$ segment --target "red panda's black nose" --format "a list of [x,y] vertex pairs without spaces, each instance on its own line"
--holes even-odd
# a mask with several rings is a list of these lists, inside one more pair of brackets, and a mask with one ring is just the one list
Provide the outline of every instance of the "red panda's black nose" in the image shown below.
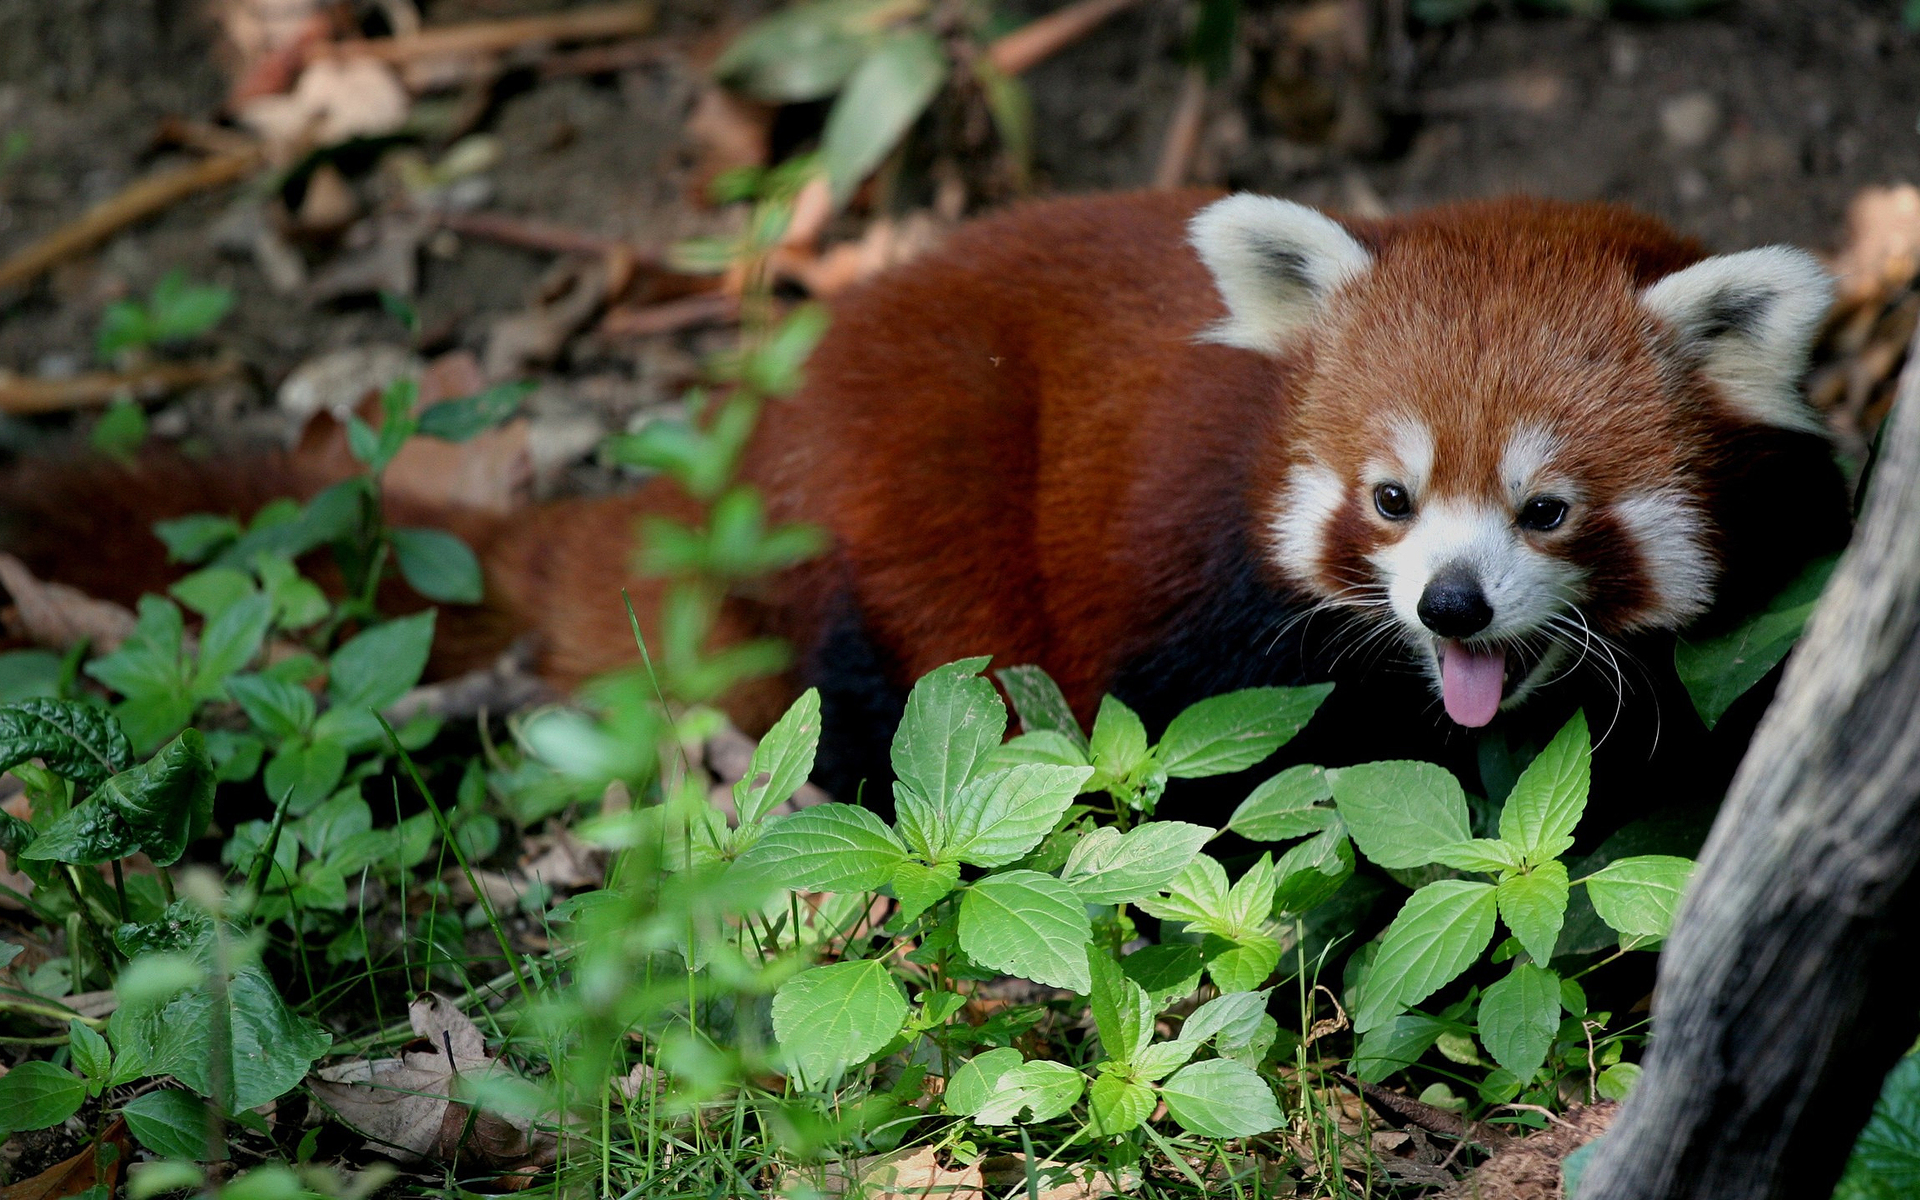
[[1491,623],[1493,612],[1474,573],[1465,567],[1449,567],[1436,574],[1427,585],[1417,606],[1417,613],[1423,624],[1439,637],[1457,639],[1469,637],[1483,630]]

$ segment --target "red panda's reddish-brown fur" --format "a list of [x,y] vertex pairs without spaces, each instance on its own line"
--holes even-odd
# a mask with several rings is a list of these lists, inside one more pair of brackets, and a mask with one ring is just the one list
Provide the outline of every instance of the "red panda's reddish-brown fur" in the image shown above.
[[[1578,414],[1583,431],[1571,454],[1611,488],[1684,478],[1701,496],[1712,554],[1728,587],[1763,586],[1845,535],[1844,493],[1817,437],[1745,422],[1651,346],[1639,290],[1703,257],[1701,248],[1650,219],[1613,207],[1516,200],[1468,204],[1390,220],[1341,222],[1376,262],[1344,293],[1340,333],[1265,354],[1201,338],[1227,310],[1188,239],[1188,221],[1212,196],[1193,192],[1109,196],[1032,204],[960,229],[934,254],[868,282],[839,302],[798,396],[769,407],[744,463],[777,520],[811,522],[832,534],[832,554],[734,601],[723,632],[732,637],[769,629],[794,639],[803,652],[796,672],[733,698],[742,725],[762,727],[793,692],[854,659],[864,686],[898,690],[931,667],[971,654],[1045,666],[1083,717],[1131,670],[1167,680],[1173,707],[1201,697],[1179,693],[1228,683],[1297,681],[1307,662],[1191,664],[1215,645],[1252,646],[1267,603],[1303,608],[1317,585],[1270,562],[1263,538],[1302,444],[1321,462],[1361,461],[1379,448],[1357,397],[1395,397],[1431,413],[1434,487],[1503,453],[1484,427],[1456,419],[1461,400]],[[563,687],[635,655],[619,592],[627,587],[644,615],[654,588],[632,570],[631,540],[640,513],[691,510],[658,482],[625,496],[548,504],[503,520],[448,514],[487,564],[490,609],[463,619],[450,612],[445,667],[472,664],[515,633],[537,634],[542,672]],[[1630,613],[1655,584],[1601,519],[1578,550],[1602,584],[1599,608]],[[36,567],[110,595],[157,582],[139,570],[70,571],[76,533],[43,525]],[[1321,558],[1357,562],[1387,535],[1355,499],[1326,523]],[[151,517],[206,507],[208,497],[157,486],[130,502]],[[1677,418],[1648,415],[1692,389]],[[885,699],[860,719],[887,723]]]

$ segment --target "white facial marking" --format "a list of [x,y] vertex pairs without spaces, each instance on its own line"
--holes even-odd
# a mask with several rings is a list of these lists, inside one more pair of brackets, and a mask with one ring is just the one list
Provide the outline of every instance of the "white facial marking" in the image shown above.
[[1431,475],[1434,456],[1434,441],[1430,429],[1420,422],[1405,418],[1395,419],[1389,429],[1389,442],[1394,456],[1390,463],[1369,464],[1369,480],[1374,483],[1392,481],[1403,484],[1417,503]]
[[1499,641],[1536,633],[1577,597],[1583,574],[1566,560],[1541,553],[1525,542],[1505,508],[1448,500],[1418,506],[1403,537],[1372,555],[1395,613],[1411,637],[1429,645],[1435,637],[1418,618],[1418,604],[1430,580],[1441,570],[1459,564],[1472,570],[1493,613],[1491,624],[1473,640]]
[[[1515,509],[1527,499],[1548,488],[1547,470],[1555,453],[1561,448],[1562,442],[1558,436],[1540,426],[1522,425],[1513,431],[1503,452],[1499,476]],[[1563,499],[1569,499],[1563,487],[1554,490]]]
[[1640,297],[1645,308],[1669,327],[1681,348],[1748,418],[1783,428],[1822,432],[1825,426],[1804,399],[1800,387],[1813,341],[1832,301],[1832,280],[1814,256],[1792,247],[1775,246],[1709,258],[1668,276],[1647,288]]
[[1635,617],[1629,628],[1674,627],[1705,611],[1711,604],[1718,567],[1706,545],[1703,518],[1692,496],[1677,489],[1658,489],[1631,494],[1612,505],[1614,514],[1639,550],[1656,597],[1653,607]]
[[1316,577],[1325,549],[1325,527],[1345,500],[1346,492],[1337,474],[1322,464],[1295,464],[1289,472],[1288,483],[1278,505],[1272,524],[1276,561],[1304,581]]

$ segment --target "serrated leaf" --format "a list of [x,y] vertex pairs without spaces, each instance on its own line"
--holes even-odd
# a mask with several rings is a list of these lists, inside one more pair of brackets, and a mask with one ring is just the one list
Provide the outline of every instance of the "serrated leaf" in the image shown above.
[[1267,758],[1303,728],[1333,688],[1332,684],[1285,688],[1269,687],[1247,689],[1209,698],[1190,707],[1172,719],[1155,752],[1158,761],[1171,778],[1194,778],[1241,771]]
[[951,64],[937,37],[923,28],[907,28],[888,35],[858,63],[830,111],[821,137],[820,154],[837,204],[844,203],[914,124],[944,84]]
[[198,563],[241,535],[240,524],[230,517],[202,513],[153,523],[153,531],[167,548],[169,563]]
[[1132,902],[1155,894],[1185,870],[1215,833],[1212,829],[1177,821],[1152,821],[1135,827],[1124,835],[1110,826],[1097,828],[1077,841],[1067,859],[1061,877],[1071,883],[1084,901],[1091,904],[1116,904]]
[[1205,1003],[1188,1016],[1180,1031],[1178,1040],[1198,1045],[1213,1039],[1220,1048],[1244,1045],[1253,1038],[1266,1011],[1271,990],[1227,992]]
[[1601,919],[1610,927],[1625,935],[1663,939],[1669,932],[1685,886],[1695,866],[1691,860],[1665,855],[1644,855],[1619,859],[1585,879],[1588,895]]
[[1136,1128],[1148,1118],[1156,1106],[1157,1097],[1150,1087],[1120,1076],[1102,1075],[1094,1080],[1089,1090],[1089,1127],[1096,1136],[1116,1136]]
[[950,799],[979,772],[1004,735],[1007,713],[991,683],[978,674],[987,659],[964,660],[938,668],[917,680],[910,693],[900,724],[892,742],[891,762],[898,780],[927,803],[940,818],[948,816]]
[[1033,1059],[1000,1075],[995,1082],[994,1094],[972,1117],[978,1124],[989,1126],[1007,1124],[1022,1120],[1037,1124],[1062,1115],[1082,1096],[1086,1077],[1067,1063]]
[[988,760],[990,769],[999,769],[1024,764],[1041,764],[1076,767],[1089,765],[1087,757],[1081,748],[1065,734],[1048,730],[1042,730],[1022,734],[997,747]]
[[1497,898],[1500,915],[1536,964],[1545,966],[1551,958],[1563,924],[1570,894],[1567,869],[1561,862],[1542,863],[1529,873],[1509,877],[1498,883]]
[[942,1099],[948,1111],[964,1116],[971,1116],[986,1106],[995,1095],[999,1079],[1022,1064],[1024,1059],[1019,1049],[1002,1047],[979,1053],[961,1065],[950,1078]]
[[1220,924],[1227,907],[1228,885],[1224,867],[1208,855],[1199,854],[1168,883],[1164,897],[1146,897],[1137,902],[1139,907],[1150,915],[1165,920],[1181,920],[1207,927]]
[[0,770],[8,770],[37,757],[54,774],[91,786],[132,765],[135,756],[128,738],[110,713],[99,706],[72,701],[34,698],[0,706]]
[[317,706],[313,694],[305,688],[283,680],[261,675],[235,675],[226,679],[226,690],[261,731],[273,738],[295,737],[307,731],[315,719]]
[[1044,765],[1021,765],[979,776],[963,785],[948,804],[949,826],[945,854],[975,866],[996,867],[1016,861],[1039,843],[1061,818],[1093,768]]
[[1222,1058],[1203,1061],[1185,1067],[1161,1085],[1160,1093],[1171,1114],[1187,1131],[1205,1136],[1227,1138],[1252,1136],[1278,1128],[1284,1120],[1269,1085],[1255,1072],[1234,1060]]
[[334,740],[303,741],[296,740],[283,745],[268,762],[262,777],[263,784],[274,804],[286,799],[290,812],[297,816],[306,814],[332,794],[343,777],[348,756],[344,745]]
[[1413,1066],[1447,1029],[1446,1023],[1421,1014],[1404,1013],[1368,1031],[1360,1038],[1351,1065],[1354,1074],[1364,1082],[1379,1083],[1395,1072]]
[[[1920,1195],[1920,1057],[1909,1055],[1896,1063],[1883,1082],[1870,1119],[1858,1137],[1833,1200],[1889,1200]],[[1602,1081],[1617,1071],[1624,1073],[1617,1086],[1622,1093],[1638,1079],[1639,1069],[1631,1064],[1619,1064],[1603,1073]]]
[[1133,710],[1114,696],[1108,695],[1102,697],[1089,741],[1089,757],[1098,769],[1103,781],[1117,781],[1127,778],[1149,753],[1149,742],[1144,724]]
[[1477,838],[1440,847],[1432,852],[1432,862],[1459,870],[1493,873],[1519,868],[1522,864],[1522,855],[1516,847],[1502,840]]
[[1202,1048],[1199,1042],[1174,1040],[1154,1043],[1143,1047],[1135,1056],[1129,1076],[1144,1082],[1156,1082],[1186,1064]]
[[1224,915],[1226,919],[1225,933],[1235,936],[1256,931],[1271,914],[1276,880],[1275,867],[1270,853],[1263,853],[1234,884],[1229,891]]
[[69,1021],[69,1043],[71,1060],[74,1066],[92,1085],[90,1092],[97,1094],[98,1088],[112,1074],[112,1053],[106,1040],[97,1032],[76,1018]]
[[226,677],[244,668],[260,650],[272,620],[272,601],[265,594],[255,592],[239,598],[215,615],[203,628],[191,688],[194,699],[207,700],[221,695]]
[[1443,768],[1426,762],[1386,761],[1341,768],[1334,776],[1332,786],[1339,812],[1359,852],[1378,865],[1396,870],[1432,863],[1435,850],[1472,839],[1464,791],[1456,779]]
[[798,891],[843,892],[873,891],[889,881],[906,854],[906,849],[879,818],[868,810],[855,806],[831,803],[814,806],[770,823],[762,837],[736,861],[733,870],[771,885]]
[[1246,931],[1229,938],[1209,932],[1202,944],[1208,975],[1222,992],[1250,991],[1269,979],[1278,964],[1282,950],[1277,940],[1263,933]]
[[1317,766],[1301,765],[1286,770],[1262,783],[1238,806],[1228,823],[1228,829],[1254,841],[1278,841],[1310,835],[1325,829],[1336,819],[1335,810],[1321,805],[1334,797],[1326,769]]
[[381,710],[393,703],[417,683],[428,659],[435,626],[435,611],[429,610],[381,624],[352,638],[330,657],[328,687],[333,705],[340,708]]
[[188,842],[205,828],[211,814],[215,777],[201,734],[188,728],[149,761],[105,780],[90,797],[46,829],[23,853],[22,858],[92,865],[124,857],[137,850],[144,851],[158,866],[168,866],[179,860]]
[[1020,665],[1002,669],[995,672],[1021,721],[1022,729],[1028,733],[1051,732],[1066,738],[1080,751],[1084,761],[1088,748],[1088,742],[1058,685],[1037,665]]
[[1156,1010],[1163,1008],[1168,1001],[1190,995],[1200,984],[1204,967],[1204,960],[1199,947],[1191,943],[1170,943],[1145,947],[1121,959],[1120,964],[1127,976],[1148,992]]
[[810,1086],[821,1086],[848,1067],[866,1060],[893,1039],[906,1024],[908,1001],[882,960],[870,959],[813,968],[790,979],[776,991],[772,1004],[774,1034],[788,1062]]
[[1530,1081],[1544,1063],[1560,1023],[1560,977],[1554,972],[1539,965],[1518,963],[1506,977],[1493,983],[1482,993],[1478,1013],[1478,1029],[1481,1042],[1496,1061],[1522,1081]]
[[1738,698],[1757,684],[1786,656],[1801,635],[1838,560],[1825,557],[1814,562],[1766,605],[1765,609],[1722,636],[1701,642],[1677,641],[1674,654],[1676,670],[1704,724],[1711,730]]
[[1520,849],[1530,862],[1541,863],[1557,858],[1574,844],[1573,832],[1587,804],[1591,765],[1591,743],[1584,712],[1577,712],[1519,777],[1511,791],[1500,816],[1500,840]]
[[732,788],[740,825],[751,825],[761,820],[767,812],[788,800],[812,772],[821,731],[820,696],[816,688],[807,689],[758,743],[746,773]]
[[0,1130],[12,1132],[42,1129],[63,1122],[77,1111],[87,1098],[88,1090],[86,1082],[71,1072],[47,1062],[29,1061],[18,1064],[0,1080]]
[[1273,902],[1275,911],[1296,914],[1305,912],[1330,898],[1355,872],[1355,855],[1343,822],[1336,817],[1334,824],[1319,834],[1291,847],[1275,864],[1276,883]]
[[209,1123],[209,1108],[204,1100],[187,1092],[175,1089],[162,1089],[141,1096],[127,1103],[121,1110],[129,1129],[144,1148],[162,1158],[184,1161],[205,1161],[224,1152],[224,1145]]
[[989,876],[969,887],[961,903],[958,932],[961,949],[977,964],[1042,983],[1084,994],[1091,988],[1087,958],[1091,927],[1084,905],[1070,886],[1050,876],[1022,869]]
[[1094,952],[1088,955],[1091,981],[1089,1005],[1105,1056],[1119,1064],[1130,1064],[1137,1053],[1153,1039],[1155,1010],[1146,991],[1126,976],[1121,966],[1104,953]]
[[1477,960],[1491,942],[1495,924],[1496,892],[1494,884],[1460,880],[1441,880],[1415,891],[1385,932],[1352,1017],[1355,1030],[1363,1034],[1385,1023],[1460,975]]
[[422,528],[396,528],[389,531],[389,540],[396,563],[403,578],[420,596],[442,603],[477,604],[483,596],[482,568],[472,549],[458,537],[443,530]]
[[959,877],[959,862],[949,861],[928,866],[908,859],[898,862],[890,882],[899,905],[892,922],[892,928],[900,928],[949,894],[957,886]]
[[[1638,1063],[1619,1063],[1603,1070],[1595,1080],[1595,1090],[1602,1099],[1623,1101],[1642,1075],[1642,1069]],[[1920,1171],[1916,1171],[1913,1184],[1920,1187]],[[1920,1154],[1915,1154],[1916,1166],[1920,1168]],[[1909,1145],[1911,1154],[1916,1143],[1910,1140]]]

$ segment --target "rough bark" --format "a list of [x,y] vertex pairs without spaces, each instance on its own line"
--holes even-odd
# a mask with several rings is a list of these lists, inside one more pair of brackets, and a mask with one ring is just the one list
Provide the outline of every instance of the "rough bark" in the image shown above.
[[1646,1073],[1589,1168],[1578,1200],[1816,1200],[1829,1195],[1886,1073],[1920,1030],[1920,994],[1912,987],[1915,917],[1920,914],[1920,619],[1920,368],[1908,365],[1858,530],[1732,786],[1662,959]]

